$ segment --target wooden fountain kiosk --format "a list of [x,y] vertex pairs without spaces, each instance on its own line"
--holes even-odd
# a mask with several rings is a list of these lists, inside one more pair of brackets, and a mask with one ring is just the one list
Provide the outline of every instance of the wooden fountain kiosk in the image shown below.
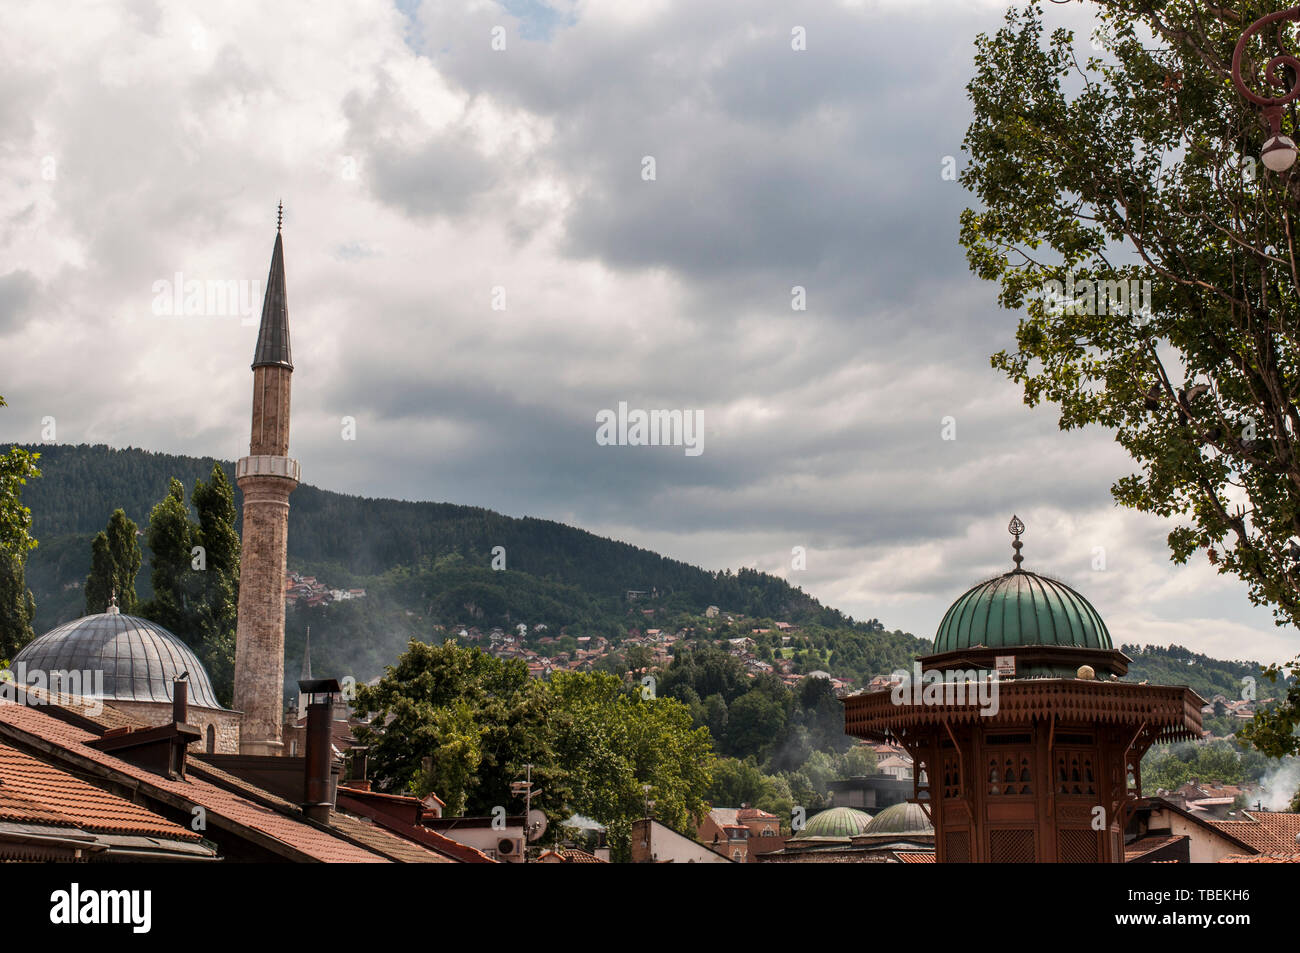
[[1203,700],[1186,686],[1152,686],[1125,681],[1129,659],[1114,648],[1105,623],[1084,597],[1065,584],[1021,569],[1022,521],[1011,519],[1015,569],[971,588],[950,607],[937,631],[933,654],[920,658],[909,676],[888,690],[850,695],[845,700],[846,733],[863,739],[901,744],[915,761],[913,801],[927,811],[935,830],[937,863],[1063,862],[1124,862],[1124,828],[1134,801],[1141,796],[1140,760],[1153,743],[1200,738]]

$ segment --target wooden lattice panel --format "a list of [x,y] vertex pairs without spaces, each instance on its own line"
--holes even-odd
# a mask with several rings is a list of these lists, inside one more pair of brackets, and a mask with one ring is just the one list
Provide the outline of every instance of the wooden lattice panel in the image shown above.
[[989,858],[991,863],[1032,863],[1036,860],[1033,830],[1011,829],[989,831]]
[[1098,861],[1098,833],[1090,829],[1064,829],[1058,831],[1058,863],[1094,863]]
[[970,842],[969,833],[964,830],[947,831],[945,838],[945,863],[970,863],[972,859],[970,855]]

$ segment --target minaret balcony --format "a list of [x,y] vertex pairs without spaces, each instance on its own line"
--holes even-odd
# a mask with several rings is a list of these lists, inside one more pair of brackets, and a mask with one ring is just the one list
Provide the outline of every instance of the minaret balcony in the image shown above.
[[253,476],[272,476],[288,479],[295,482],[300,482],[300,465],[297,460],[283,456],[267,455],[253,455],[239,459],[236,464],[236,481]]

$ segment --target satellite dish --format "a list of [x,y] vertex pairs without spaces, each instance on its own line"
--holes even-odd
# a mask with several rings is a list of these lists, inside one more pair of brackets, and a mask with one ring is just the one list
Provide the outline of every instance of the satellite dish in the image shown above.
[[547,828],[547,821],[543,811],[536,809],[532,809],[528,812],[527,819],[527,840],[531,842],[540,838]]

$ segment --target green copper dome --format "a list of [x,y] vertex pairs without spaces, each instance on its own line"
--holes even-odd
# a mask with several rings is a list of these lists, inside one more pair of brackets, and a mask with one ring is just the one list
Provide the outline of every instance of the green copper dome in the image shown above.
[[934,829],[921,805],[902,801],[883,810],[868,824],[863,833],[869,835],[934,834]]
[[821,838],[848,839],[863,832],[872,819],[870,815],[862,811],[846,807],[834,807],[818,813],[808,820],[804,829],[794,836],[798,839]]
[[1099,614],[1083,596],[1063,583],[1018,569],[974,586],[952,604],[939,626],[934,645],[934,654],[977,647],[1010,648],[1033,646],[1057,646],[1109,650],[1113,648],[1109,632]]

